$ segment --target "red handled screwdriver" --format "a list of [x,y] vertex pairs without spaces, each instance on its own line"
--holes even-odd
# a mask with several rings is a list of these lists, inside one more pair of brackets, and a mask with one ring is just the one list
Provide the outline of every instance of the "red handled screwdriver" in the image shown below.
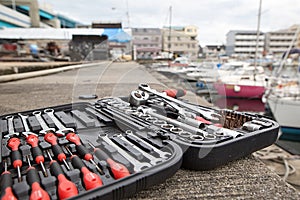
[[27,158],[28,164],[29,166],[27,170],[27,174],[26,178],[28,183],[31,187],[31,189],[30,200],[50,200],[50,198],[47,192],[41,187],[40,183],[40,179],[36,169],[33,167],[31,165],[30,160],[28,155]]
[[36,163],[41,165],[43,173],[47,177],[48,175],[45,168],[44,163],[44,157],[42,152],[38,145],[39,140],[37,136],[32,134],[31,134],[26,137],[26,142],[31,145],[32,154]]
[[21,172],[20,169],[22,166],[22,158],[21,154],[19,150],[20,140],[19,138],[13,137],[8,140],[8,144],[7,145],[11,150],[11,156],[13,167],[17,169],[18,177],[18,181],[21,182],[22,180]]
[[97,158],[101,160],[105,160],[108,164],[111,171],[113,175],[116,180],[130,175],[130,173],[128,169],[123,165],[119,163],[116,162],[110,158],[109,157],[106,153],[98,148],[97,148],[90,142],[87,143],[94,149],[94,153]]
[[7,164],[5,159],[4,164],[4,171],[1,175],[1,200],[17,200],[17,199],[13,193],[12,188],[12,186],[13,182],[11,173],[7,170]]
[[63,170],[60,165],[56,160],[53,160],[50,154],[49,150],[47,150],[48,157],[49,157],[51,161],[50,164],[50,170],[52,174],[56,177],[57,177],[58,183],[58,193],[59,199],[65,199],[78,195],[78,190],[75,184],[67,179],[64,174]]
[[90,171],[85,165],[81,159],[76,155],[72,154],[68,147],[65,147],[71,156],[71,160],[73,167],[78,169],[82,172],[83,176],[83,180],[86,191],[103,185],[101,178],[96,174]]
[[93,155],[89,153],[88,149],[83,145],[81,143],[80,139],[78,135],[72,132],[71,132],[67,134],[66,139],[75,144],[76,146],[76,150],[78,154],[79,155],[83,157],[83,159],[84,159],[91,162],[96,168],[99,172],[100,174],[104,174],[102,170],[100,168],[95,162],[93,159]]
[[58,144],[57,142],[57,138],[54,133],[50,132],[48,132],[44,137],[45,141],[46,141],[52,145],[52,150],[54,155],[59,161],[64,163],[67,169],[70,170],[70,168],[66,161],[66,156],[62,149]]

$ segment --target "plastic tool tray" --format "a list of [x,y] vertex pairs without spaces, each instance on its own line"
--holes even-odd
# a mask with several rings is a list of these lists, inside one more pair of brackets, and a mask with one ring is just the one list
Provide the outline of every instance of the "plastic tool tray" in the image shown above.
[[63,199],[67,198],[78,199],[119,199],[131,196],[141,190],[162,182],[173,175],[181,167],[199,170],[210,169],[247,155],[255,151],[270,145],[275,142],[278,136],[279,127],[277,123],[260,115],[208,108],[191,104],[171,97],[162,92],[158,92],[145,84],[140,84],[137,90],[131,92],[128,97],[121,98],[117,97],[101,99],[92,104],[86,103],[78,103],[34,110],[2,116],[0,120],[1,146],[1,197],[12,195],[19,199],[40,199]]

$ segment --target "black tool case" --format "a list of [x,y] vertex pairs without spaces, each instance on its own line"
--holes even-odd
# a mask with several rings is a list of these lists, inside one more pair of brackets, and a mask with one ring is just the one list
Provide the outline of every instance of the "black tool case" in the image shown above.
[[[26,141],[26,137],[21,132],[28,132],[24,127],[22,120],[18,113],[2,116],[0,121],[1,141],[1,174],[5,171],[3,162],[7,164],[7,170],[12,174],[12,189],[15,196],[19,199],[29,199],[31,192],[31,187],[28,183],[28,177],[27,169],[30,163],[38,172],[40,180],[40,184],[48,193],[51,199],[59,199],[57,188],[58,180],[53,174],[50,169],[50,155],[55,161],[55,157],[51,145],[45,141],[44,136],[40,131],[43,129],[33,112],[40,113],[45,123],[56,132],[58,129],[53,120],[43,111],[53,109],[55,117],[67,128],[73,128],[83,144],[93,156],[93,160],[105,174],[101,174],[91,162],[85,160],[81,157],[75,145],[66,139],[67,137],[61,133],[57,134],[58,142],[66,156],[66,161],[70,168],[68,171],[64,163],[58,161],[67,179],[75,183],[79,193],[70,199],[120,199],[131,196],[138,192],[151,186],[162,182],[173,175],[181,167],[182,157],[182,151],[180,147],[172,141],[155,134],[152,130],[145,128],[138,135],[140,139],[127,136],[135,133],[133,129],[129,129],[123,130],[118,127],[118,121],[113,120],[107,114],[87,103],[72,104],[33,110],[20,113],[28,118],[26,119],[30,132],[38,134],[39,146],[45,159],[44,164],[45,168],[48,173],[48,177],[45,176],[40,165],[36,163],[32,153],[32,147]],[[89,190],[85,188],[80,170],[75,168],[71,161],[71,155],[69,151],[73,154],[79,156],[87,168],[101,178],[103,185]],[[93,153],[93,149],[88,142],[106,153],[110,158],[126,167],[130,174],[122,178],[115,179],[107,160],[99,158]],[[17,170],[12,165],[11,152],[13,151],[7,146],[9,133],[11,138],[19,138],[21,142],[19,150],[22,156],[23,165],[20,169],[22,177],[22,181],[18,182],[18,175]],[[101,135],[107,135],[109,139],[120,147],[141,163],[146,163],[147,165],[138,170],[135,170],[133,164],[127,160],[125,155],[121,155],[114,147],[102,140]],[[10,130],[7,116],[13,116],[13,129],[14,133]],[[150,164],[151,160],[144,156],[141,152],[147,153],[149,157],[161,158]],[[2,177],[1,184],[5,182]],[[120,139],[118,136],[125,136]],[[132,148],[132,143],[136,148]],[[1,197],[4,192],[2,189]],[[65,133],[70,132],[67,129]],[[68,152],[64,146],[67,146]],[[163,158],[159,157],[163,154]]]
[[[93,103],[77,103],[33,110],[20,113],[26,117],[27,130],[19,113],[2,116],[0,120],[1,146],[1,174],[5,171],[5,164],[12,177],[12,189],[16,197],[27,200],[31,192],[31,188],[27,182],[27,170],[29,163],[37,169],[40,180],[40,184],[50,195],[50,199],[59,199],[57,188],[58,180],[57,172],[52,172],[50,167],[54,165],[50,158],[56,159],[66,178],[75,183],[78,193],[69,198],[74,199],[119,199],[131,196],[141,190],[162,182],[173,175],[180,167],[197,170],[209,170],[235,160],[274,143],[278,137],[279,125],[275,122],[261,115],[205,107],[191,104],[185,101],[167,96],[164,92],[158,92],[146,84],[140,84],[138,88],[126,97],[114,97],[100,99]],[[90,190],[86,189],[81,172],[72,161],[72,154],[78,155],[88,169],[102,179],[102,185]],[[39,146],[45,158],[44,164],[49,177],[44,176],[42,166],[36,163],[32,151],[32,147],[26,143],[26,137],[15,133],[32,132],[38,135]],[[17,169],[12,164],[11,154],[13,150],[8,147],[8,136],[20,139],[21,143],[18,150],[22,153],[23,165],[20,170],[23,180],[19,183]],[[46,140],[43,132],[46,128],[50,130],[58,137],[58,143],[66,157],[66,161],[70,168],[68,171],[66,164],[59,159],[56,152]],[[127,176],[117,179],[108,160],[102,156],[97,156],[93,147],[99,148],[101,152],[105,152],[109,158],[127,168],[131,172]],[[67,136],[72,134],[72,128],[81,141],[78,145]],[[93,155],[92,162],[82,155],[86,153]],[[137,161],[145,166],[139,170],[135,165]],[[38,114],[40,114],[47,127],[38,120]],[[14,116],[12,121],[6,116]],[[54,120],[50,115],[53,110]]]

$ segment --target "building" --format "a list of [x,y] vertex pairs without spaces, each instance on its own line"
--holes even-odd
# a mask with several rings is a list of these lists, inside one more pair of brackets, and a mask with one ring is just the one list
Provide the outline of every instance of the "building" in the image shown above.
[[[250,58],[255,56],[256,54],[257,34],[257,33],[258,32],[254,31],[233,30],[227,33],[226,38],[226,53],[229,57],[230,56],[245,58]],[[262,32],[259,33],[258,42],[257,55],[262,55],[262,54],[264,50],[264,46],[265,34]]]
[[0,28],[51,28],[49,27],[58,28],[73,28],[77,27],[80,23],[74,20],[64,16],[60,14],[56,14],[52,9],[52,7],[48,4],[39,4],[37,0],[0,0]]
[[162,47],[164,52],[170,52],[176,55],[181,56],[185,56],[191,59],[196,59],[198,56],[199,47],[197,39],[196,39],[198,34],[197,31],[197,27],[193,26],[183,26],[185,27],[179,26],[181,27],[164,27],[162,31],[163,31]]
[[151,59],[158,56],[161,53],[162,49],[162,34],[161,29],[157,28],[132,28],[132,44],[134,52],[136,59]]
[[294,43],[292,44],[292,48],[296,47],[300,49],[300,34],[296,35],[297,30],[299,27],[299,25],[293,25],[287,29],[275,31],[270,32],[266,33],[265,47],[266,53],[271,54],[275,56],[280,57],[284,54],[283,53],[287,51],[291,45],[291,44],[294,39]]

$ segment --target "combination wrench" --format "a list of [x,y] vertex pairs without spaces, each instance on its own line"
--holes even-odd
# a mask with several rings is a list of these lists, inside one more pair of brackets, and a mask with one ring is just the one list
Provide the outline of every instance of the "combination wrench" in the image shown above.
[[108,144],[115,148],[118,152],[126,158],[134,167],[134,171],[137,172],[144,170],[142,169],[150,168],[152,165],[148,163],[144,162],[140,162],[130,155],[128,153],[118,146],[113,142],[111,141],[107,135],[108,134],[100,134],[99,137],[100,138]]
[[55,132],[55,129],[53,128],[49,128],[47,124],[45,122],[41,115],[41,112],[39,111],[34,111],[32,114],[34,115],[42,128],[43,129],[39,132],[42,134],[45,134],[49,132]]
[[153,165],[153,166],[158,164],[159,163],[163,162],[163,159],[161,158],[157,158],[142,150],[135,145],[133,144],[123,136],[120,134],[116,136],[118,137],[124,141],[130,144],[133,148],[142,153],[142,155],[146,158],[150,160],[150,164]]
[[19,133],[14,131],[13,118],[15,117],[10,115],[8,116],[5,117],[5,118],[8,122],[8,134],[5,135],[4,138],[10,138],[12,136],[19,136]]
[[[152,148],[152,150],[158,154],[159,154],[159,157],[163,159],[168,159],[170,155],[171,156],[172,154],[171,153],[162,151],[154,146],[148,143],[147,144],[148,146]],[[125,132],[128,136],[129,135],[133,137],[138,141],[143,141],[140,138],[133,134],[134,133],[130,130],[128,130]]]
[[198,113],[199,113],[205,118],[208,120],[215,121],[219,121],[221,117],[222,116],[215,111],[209,109],[203,108],[205,107],[196,106],[186,103],[177,99],[175,99],[166,95],[166,94],[158,92],[157,90],[151,88],[149,85],[145,84],[139,84],[139,89],[153,94],[166,100],[167,101],[173,102],[176,103],[181,106],[197,112]]
[[74,129],[72,128],[66,128],[54,115],[54,110],[52,109],[45,109],[44,112],[45,113],[50,117],[58,129],[56,132],[57,134],[64,135],[67,133],[72,132],[74,132]]

